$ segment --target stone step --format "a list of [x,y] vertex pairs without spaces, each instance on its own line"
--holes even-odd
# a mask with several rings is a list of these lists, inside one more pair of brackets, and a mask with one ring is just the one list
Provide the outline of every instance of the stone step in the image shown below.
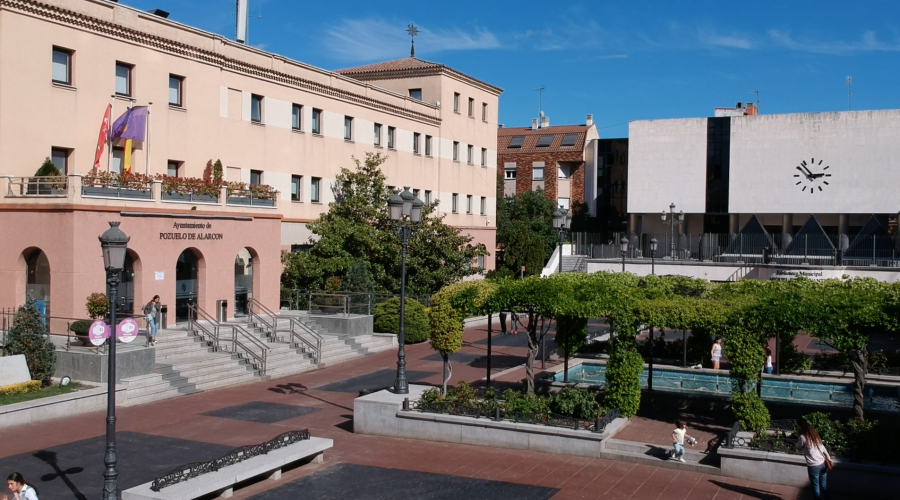
[[668,459],[670,447],[607,438],[604,442],[604,454],[610,454],[613,459],[621,459],[634,463],[640,463],[660,467],[675,469],[684,469],[693,472],[720,475],[718,455],[714,454],[709,455],[686,446],[684,456],[685,462]]

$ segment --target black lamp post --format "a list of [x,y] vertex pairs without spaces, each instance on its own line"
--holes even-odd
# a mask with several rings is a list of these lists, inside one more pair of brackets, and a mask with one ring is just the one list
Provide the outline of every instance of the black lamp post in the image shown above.
[[557,229],[559,250],[559,263],[558,272],[562,274],[562,247],[565,235],[571,224],[571,218],[568,214],[568,210],[561,207],[552,213],[552,219],[553,227]]
[[117,483],[118,472],[116,468],[117,460],[116,454],[115,431],[116,420],[115,411],[116,354],[116,315],[117,289],[125,261],[127,250],[127,244],[130,238],[120,230],[118,221],[109,221],[110,228],[99,238],[101,246],[107,281],[107,289],[110,306],[110,337],[108,341],[108,365],[106,437],[106,450],[104,460],[106,468],[104,472],[104,486],[102,496],[102,500],[120,500],[120,495]]
[[651,259],[651,274],[655,275],[655,255],[657,250],[658,242],[656,238],[652,238],[650,241]]
[[629,240],[625,237],[622,237],[620,241],[621,252],[622,258],[622,272],[625,273],[625,259],[629,244]]
[[664,210],[661,214],[661,219],[663,223],[669,225],[671,230],[670,249],[670,256],[674,261],[675,257],[675,243],[674,236],[676,227],[684,222],[684,214],[682,210],[676,215],[674,212],[675,204],[671,203],[669,207],[671,211],[667,214]]
[[409,223],[418,223],[421,218],[422,208],[425,204],[411,193],[407,186],[401,193],[392,195],[388,200],[389,214],[392,221],[400,222],[399,236],[401,240],[401,282],[400,329],[398,337],[398,353],[397,372],[394,385],[390,390],[396,394],[408,394],[409,390],[405,369],[405,306],[406,272],[406,260],[409,236],[411,231]]

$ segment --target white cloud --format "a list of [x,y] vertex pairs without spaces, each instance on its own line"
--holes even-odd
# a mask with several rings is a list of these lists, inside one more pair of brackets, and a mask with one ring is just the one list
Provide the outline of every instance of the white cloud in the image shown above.
[[863,52],[879,51],[884,52],[895,52],[900,51],[900,41],[889,43],[880,41],[874,31],[865,31],[859,41],[827,41],[808,38],[796,38],[786,31],[772,29],[767,32],[773,44],[792,50],[822,54],[841,55]]
[[[403,24],[379,19],[365,19],[353,20],[347,19],[326,29],[325,49],[338,59],[349,61],[367,61],[396,59],[404,57],[409,53],[410,39]],[[431,30],[426,27],[417,26],[420,32],[416,39],[416,56],[452,50],[478,50],[502,48],[496,36],[486,29],[477,27],[468,32],[458,28]]]
[[745,50],[754,48],[754,45],[749,38],[735,34],[729,35],[722,35],[703,30],[701,30],[697,37],[700,43],[707,46],[738,49],[743,49]]

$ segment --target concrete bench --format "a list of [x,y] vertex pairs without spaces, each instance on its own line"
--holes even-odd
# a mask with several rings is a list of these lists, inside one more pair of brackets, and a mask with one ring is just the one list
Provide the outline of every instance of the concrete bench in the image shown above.
[[315,463],[322,463],[324,451],[333,447],[333,439],[311,437],[310,438],[269,452],[200,476],[163,488],[158,493],[151,489],[152,481],[122,492],[122,500],[191,500],[211,494],[218,493],[222,497],[232,497],[236,484],[260,476],[268,476],[269,480],[280,480],[282,468],[294,463],[309,459]]

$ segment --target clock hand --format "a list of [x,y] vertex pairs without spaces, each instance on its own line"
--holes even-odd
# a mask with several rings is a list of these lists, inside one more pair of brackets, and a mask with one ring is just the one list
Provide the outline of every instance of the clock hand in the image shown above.
[[807,179],[812,179],[812,174],[809,170],[805,169],[800,166],[797,166],[796,169],[801,171]]
[[820,178],[825,176],[825,174],[823,173],[819,173],[815,174],[811,174],[811,177],[814,179]]

